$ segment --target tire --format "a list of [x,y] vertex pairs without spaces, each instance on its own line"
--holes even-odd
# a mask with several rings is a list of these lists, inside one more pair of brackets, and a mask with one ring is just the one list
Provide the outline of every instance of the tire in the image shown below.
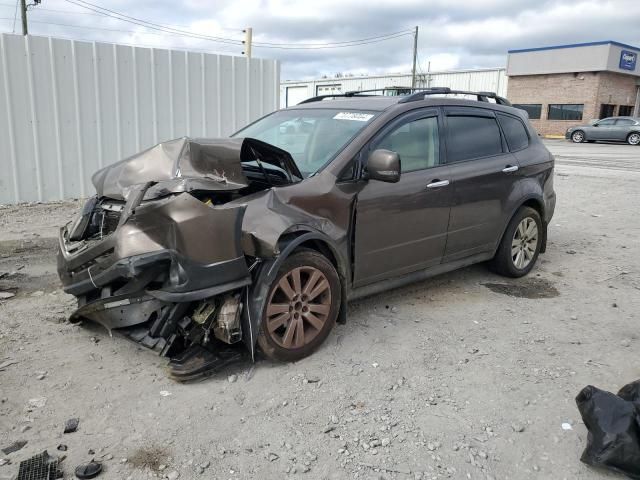
[[630,145],[640,145],[640,132],[631,132],[627,137],[626,142]]
[[[543,233],[542,221],[539,213],[532,208],[522,206],[515,214],[509,223],[494,257],[490,263],[491,270],[506,277],[519,278],[529,273],[534,266],[539,255],[542,243]],[[529,230],[523,238],[522,234],[525,228]],[[531,226],[535,224],[535,229]],[[535,233],[535,242],[533,238]]]
[[571,133],[571,140],[575,143],[581,143],[585,141],[586,137],[583,131],[581,130],[577,130]]
[[312,353],[325,341],[336,322],[341,304],[341,286],[339,277],[334,267],[328,259],[316,251],[308,249],[300,249],[285,260],[270,288],[262,315],[261,327],[257,342],[260,349],[269,359],[286,362],[298,361]]

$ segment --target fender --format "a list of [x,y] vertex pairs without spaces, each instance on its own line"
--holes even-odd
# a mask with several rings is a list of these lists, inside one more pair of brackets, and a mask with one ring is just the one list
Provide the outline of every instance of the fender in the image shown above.
[[543,226],[541,250],[539,251],[543,254],[546,250],[547,234],[547,224],[544,219],[544,213],[545,205],[544,200],[540,194],[530,193],[519,200],[519,201],[509,214],[505,223],[502,228],[502,230],[497,243],[494,247],[494,256],[511,220],[519,208],[521,208],[524,204],[530,200],[534,200],[541,205],[542,210],[540,213]]
[[338,273],[341,278],[342,290],[342,302],[338,319],[342,324],[346,318],[347,285],[345,272],[344,261],[338,250],[331,239],[321,232],[311,231],[289,239],[277,257],[261,260],[254,267],[255,271],[252,284],[244,288],[243,293],[245,307],[242,314],[243,341],[249,350],[253,361],[255,361],[255,347],[261,325],[262,315],[270,287],[283,263],[297,247],[310,240],[319,240],[328,245],[338,262]]

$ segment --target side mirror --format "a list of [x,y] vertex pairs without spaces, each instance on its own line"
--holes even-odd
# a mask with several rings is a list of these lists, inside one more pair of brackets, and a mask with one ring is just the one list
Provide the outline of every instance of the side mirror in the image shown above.
[[383,149],[377,149],[369,154],[367,165],[367,170],[368,178],[385,182],[394,183],[398,182],[400,178],[401,164],[399,155],[395,152]]

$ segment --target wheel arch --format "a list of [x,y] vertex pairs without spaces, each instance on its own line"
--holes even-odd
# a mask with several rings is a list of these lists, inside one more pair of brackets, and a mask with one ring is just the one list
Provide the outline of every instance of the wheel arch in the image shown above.
[[502,228],[501,234],[494,248],[494,256],[505,234],[507,227],[518,210],[523,207],[528,207],[532,208],[538,212],[541,218],[543,227],[542,238],[542,242],[540,252],[543,253],[546,251],[547,237],[547,224],[544,219],[545,217],[545,208],[543,199],[538,195],[532,193],[522,198],[512,210],[508,216]]
[[244,290],[243,296],[246,307],[243,312],[242,320],[243,333],[243,339],[251,354],[254,359],[257,339],[262,320],[262,314],[268,294],[269,288],[282,264],[292,253],[301,248],[309,248],[320,253],[328,259],[335,267],[341,282],[342,297],[338,319],[338,323],[346,323],[346,302],[348,290],[347,281],[350,270],[346,261],[341,255],[338,247],[332,239],[322,232],[309,229],[298,229],[294,228],[283,233],[278,242],[278,256],[261,260],[253,276],[253,283]]

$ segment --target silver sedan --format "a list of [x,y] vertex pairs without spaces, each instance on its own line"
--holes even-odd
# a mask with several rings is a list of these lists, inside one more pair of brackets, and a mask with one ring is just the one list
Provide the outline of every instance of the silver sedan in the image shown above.
[[640,145],[640,117],[611,117],[599,120],[589,125],[582,125],[571,127],[566,131],[565,138],[570,139],[575,143],[601,141],[614,141],[625,142],[631,145]]

